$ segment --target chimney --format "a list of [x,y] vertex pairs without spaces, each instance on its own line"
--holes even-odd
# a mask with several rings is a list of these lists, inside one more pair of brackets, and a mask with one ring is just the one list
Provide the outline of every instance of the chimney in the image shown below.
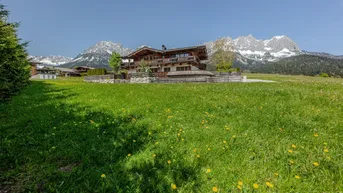
[[165,45],[162,45],[162,50],[167,50],[167,49]]

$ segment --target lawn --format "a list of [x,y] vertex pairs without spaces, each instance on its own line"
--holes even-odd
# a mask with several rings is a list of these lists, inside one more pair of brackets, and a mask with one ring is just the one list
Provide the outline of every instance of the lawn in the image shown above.
[[248,74],[248,77],[275,80],[275,83],[180,84],[106,84],[86,83],[79,79],[68,79],[44,81],[34,81],[19,95],[8,102],[0,104],[1,153],[0,172],[1,190],[10,190],[17,192],[241,192],[338,192],[343,190],[343,79],[319,78],[299,76],[291,76]]

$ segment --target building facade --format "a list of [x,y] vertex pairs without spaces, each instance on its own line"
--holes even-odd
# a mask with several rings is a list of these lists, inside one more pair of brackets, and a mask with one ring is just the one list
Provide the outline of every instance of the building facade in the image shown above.
[[128,70],[129,74],[132,73],[144,71],[144,69],[148,69],[152,72],[156,74],[166,75],[168,72],[179,71],[191,71],[204,70],[206,69],[206,65],[203,61],[208,59],[207,51],[206,46],[197,46],[182,48],[168,49],[163,45],[161,50],[148,47],[143,47],[130,54],[126,56],[122,57],[122,61],[121,68]]

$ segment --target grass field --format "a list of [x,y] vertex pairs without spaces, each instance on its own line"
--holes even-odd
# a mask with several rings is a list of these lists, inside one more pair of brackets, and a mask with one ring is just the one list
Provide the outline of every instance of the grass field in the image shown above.
[[0,170],[1,190],[10,190],[17,192],[188,192],[338,192],[343,190],[343,79],[330,79],[299,76],[248,74],[248,78],[276,80],[276,83],[183,84],[99,84],[85,83],[78,79],[68,79],[49,81],[33,81],[27,89],[7,103],[0,104],[1,152]]

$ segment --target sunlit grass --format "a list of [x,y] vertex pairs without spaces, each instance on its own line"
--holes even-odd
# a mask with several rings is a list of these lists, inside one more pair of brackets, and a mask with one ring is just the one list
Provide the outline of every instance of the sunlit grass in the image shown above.
[[228,192],[232,191],[261,192],[335,192],[343,190],[343,90],[342,79],[326,79],[298,76],[287,76],[248,74],[248,78],[277,80],[276,83],[187,84],[98,84],[86,83],[79,79],[46,81],[36,81],[20,95],[7,104],[1,104],[1,179],[3,186],[17,191],[74,192]]

